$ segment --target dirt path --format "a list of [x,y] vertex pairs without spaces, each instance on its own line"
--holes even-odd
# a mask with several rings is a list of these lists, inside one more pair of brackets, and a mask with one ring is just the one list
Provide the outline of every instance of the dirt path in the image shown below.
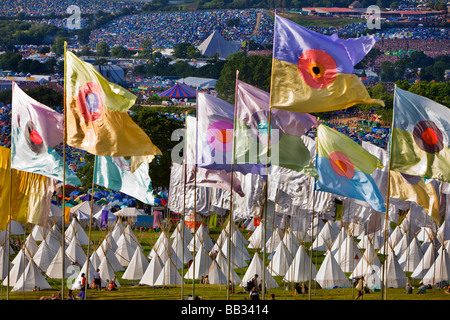
[[260,23],[261,15],[261,14],[259,11],[257,14],[257,18],[255,27],[251,36],[257,35]]

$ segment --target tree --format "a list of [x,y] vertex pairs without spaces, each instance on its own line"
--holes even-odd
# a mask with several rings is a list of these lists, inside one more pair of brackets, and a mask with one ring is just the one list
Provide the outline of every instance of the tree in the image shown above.
[[59,56],[64,54],[64,43],[68,41],[69,39],[66,37],[56,37],[52,46],[51,47],[52,53],[53,51],[56,55],[60,55]]
[[242,52],[238,52],[230,55],[223,68],[220,76],[216,84],[215,90],[217,91],[219,98],[234,104],[234,97],[236,81],[236,71],[239,70],[239,80],[240,80],[268,92],[270,88],[271,71],[272,57],[261,56],[257,55],[247,56]]
[[101,42],[97,44],[96,47],[97,54],[95,54],[99,57],[108,57],[110,54],[110,48],[108,44],[104,42]]
[[154,144],[161,150],[162,154],[161,156],[157,156],[149,165],[149,173],[152,180],[152,184],[154,188],[159,187],[169,187],[170,179],[170,174],[172,162],[172,150],[180,141],[171,141],[172,134],[176,129],[180,129],[184,127],[183,121],[173,119],[153,111],[151,109],[142,109],[136,112],[131,118],[141,127],[144,132],[148,134]]
[[113,57],[120,58],[126,58],[130,57],[130,53],[127,49],[122,46],[118,45],[120,46],[114,46],[111,50],[111,54]]
[[184,59],[188,57],[187,54],[187,50],[191,45],[190,43],[184,42],[183,43],[179,43],[174,46],[173,51],[173,56],[176,58]]

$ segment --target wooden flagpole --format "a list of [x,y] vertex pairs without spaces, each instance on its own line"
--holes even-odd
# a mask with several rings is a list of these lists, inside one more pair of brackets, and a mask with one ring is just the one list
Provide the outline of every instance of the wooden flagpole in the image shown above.
[[233,130],[233,139],[231,168],[230,185],[230,197],[229,220],[229,228],[228,237],[229,241],[227,251],[228,264],[227,277],[227,300],[231,299],[230,298],[231,285],[230,287],[231,278],[231,226],[233,218],[233,185],[234,181],[233,176],[234,178],[235,144],[235,130],[236,122],[237,100],[237,90],[238,86],[239,70],[236,70],[235,87],[235,97],[234,116],[233,123],[234,121]]
[[[95,174],[96,160],[96,156],[94,156],[94,164],[92,182],[91,206],[90,211],[90,215],[89,230],[88,237],[87,256],[86,277],[89,281],[89,265],[90,259],[89,255],[91,238],[92,220],[93,211],[94,197],[94,191],[95,183],[94,185]],[[87,290],[85,290],[84,300],[88,299],[87,298]]]
[[[184,258],[185,254],[184,250],[185,244],[185,227],[186,205],[186,183],[187,169],[186,158],[187,144],[186,140],[187,130],[187,117],[188,113],[186,111],[185,114],[185,138],[184,136],[185,147],[183,153],[183,180],[184,184],[183,205],[183,209],[182,230],[181,229],[182,235],[181,234],[182,243],[182,276],[184,273]],[[184,294],[184,281],[181,281],[181,300],[183,300]]]
[[67,42],[64,42],[64,86],[63,103],[64,119],[63,124],[64,122],[63,131],[63,184],[62,189],[63,187],[62,202],[63,207],[62,222],[61,230],[62,240],[61,246],[62,254],[62,284],[61,282],[62,290],[62,298],[64,301],[64,280],[65,272],[64,268],[65,262],[65,236],[64,232],[65,226],[65,195],[66,173],[66,152],[67,130],[67,100],[66,96],[67,92],[67,83],[66,79],[67,75],[67,61],[66,57],[67,49]]

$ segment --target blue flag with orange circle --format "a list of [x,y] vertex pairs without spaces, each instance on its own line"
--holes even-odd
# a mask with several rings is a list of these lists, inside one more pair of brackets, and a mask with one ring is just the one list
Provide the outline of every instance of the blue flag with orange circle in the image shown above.
[[377,168],[382,168],[383,166],[380,160],[367,151],[357,143],[345,135],[322,124],[318,128],[317,132],[316,151],[316,166],[319,177],[316,181],[315,189],[367,202],[374,210],[382,212],[386,210],[384,204],[384,200],[374,180],[371,176],[372,172]]
[[344,109],[357,104],[378,104],[385,106],[383,101],[371,98],[362,82],[353,72],[354,65],[361,61],[374,45],[377,39],[372,36],[366,36],[359,38],[341,39],[335,34],[328,36],[307,29],[289,20],[276,15],[275,20],[273,59],[271,89],[271,107],[293,112],[306,113],[321,112]]

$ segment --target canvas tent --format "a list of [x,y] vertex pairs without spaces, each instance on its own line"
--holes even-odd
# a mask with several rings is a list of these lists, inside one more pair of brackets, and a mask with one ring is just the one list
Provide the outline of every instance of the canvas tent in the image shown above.
[[176,83],[174,86],[158,94],[159,97],[165,97],[178,99],[189,98],[196,98],[196,90],[189,86],[185,84],[181,83]]
[[220,32],[215,30],[214,32],[198,46],[198,49],[203,56],[210,57],[214,56],[217,54],[219,58],[223,59],[227,59],[231,54],[239,51],[241,47],[241,43],[234,41],[228,41],[224,39]]

